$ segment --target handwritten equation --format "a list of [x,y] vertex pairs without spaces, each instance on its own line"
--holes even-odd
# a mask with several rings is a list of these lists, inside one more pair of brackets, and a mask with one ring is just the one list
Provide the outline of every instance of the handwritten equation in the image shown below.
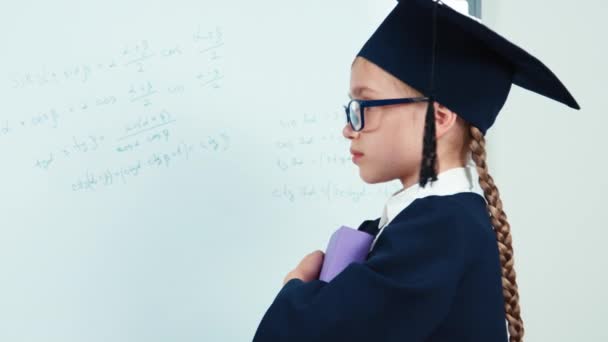
[[[276,199],[291,202],[307,200],[318,200],[333,201],[337,200],[358,202],[363,198],[372,196],[386,199],[394,190],[394,186],[389,184],[373,187],[361,181],[360,185],[350,185],[342,184],[339,179],[357,173],[357,167],[353,164],[349,149],[350,142],[341,134],[345,123],[344,113],[339,109],[322,113],[305,113],[282,118],[276,122],[277,129],[283,134],[274,140],[273,145],[276,156],[273,167],[284,177],[277,178],[277,184],[271,191],[272,197]],[[329,179],[316,182],[312,175],[320,171]],[[330,175],[342,174],[332,179]]]
[[9,79],[10,87],[14,89],[48,87],[67,83],[86,84],[105,74],[113,74],[122,72],[126,70],[144,73],[149,65],[157,60],[175,59],[186,54],[195,54],[199,56],[206,56],[209,63],[204,70],[194,73],[193,78],[200,80],[201,76],[212,75],[213,80],[205,79],[214,87],[220,87],[219,81],[223,78],[222,66],[224,39],[223,29],[219,25],[211,30],[203,30],[200,26],[186,42],[178,43],[173,46],[154,48],[148,38],[126,44],[114,57],[109,57],[105,60],[93,61],[48,71],[45,67],[35,70],[18,73]]
[[317,201],[322,200],[328,202],[336,200],[347,200],[358,203],[361,199],[369,197],[377,197],[381,199],[386,199],[395,190],[389,185],[384,185],[373,190],[369,185],[351,186],[343,185],[332,181],[315,183],[310,181],[295,185],[286,183],[276,186],[272,191],[272,195],[275,199],[279,199],[292,202],[311,200]]
[[[197,118],[204,126],[194,136],[184,137],[190,127],[181,126],[181,121],[190,122],[189,117],[200,112],[196,107],[186,112],[181,105],[202,97],[207,93],[221,91],[224,80],[224,33],[220,25],[207,29],[200,25],[189,34],[167,46],[160,46],[147,38],[124,44],[123,48],[106,58],[61,68],[42,67],[37,70],[13,73],[9,80],[9,91],[25,98],[35,96],[46,100],[25,106],[5,117],[0,116],[0,143],[25,142],[34,146],[30,166],[48,175],[66,169],[82,169],[80,177],[65,186],[74,191],[93,190],[121,183],[126,184],[129,179],[145,174],[152,168],[169,168],[181,161],[191,160],[197,156],[212,159],[214,154],[229,151],[233,142],[229,128],[206,124],[213,119]],[[189,68],[178,68],[186,62]],[[186,70],[187,74],[171,70]],[[49,91],[56,95],[44,96]]]
[[127,163],[123,166],[117,167],[107,168],[103,170],[94,172],[88,170],[84,172],[83,176],[74,181],[71,185],[72,191],[94,191],[101,187],[110,187],[119,184],[126,184],[133,178],[145,174],[146,170],[157,168],[168,168],[172,166],[176,163],[189,160],[194,157],[202,155],[206,153],[221,152],[226,152],[230,147],[230,137],[222,132],[218,137],[210,137],[206,140],[193,144],[182,142],[166,150],[153,152],[142,159],[138,159]]

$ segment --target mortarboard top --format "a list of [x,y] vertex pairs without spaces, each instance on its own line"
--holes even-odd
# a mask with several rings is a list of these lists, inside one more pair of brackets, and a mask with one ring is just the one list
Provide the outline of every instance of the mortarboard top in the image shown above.
[[554,73],[536,58],[490,29],[478,20],[439,1],[436,10],[436,43],[433,94],[429,94],[432,57],[434,0],[400,0],[364,45],[357,55],[367,59],[427,96],[434,95],[434,99],[454,111],[485,134],[492,125],[506,100],[512,83],[577,109],[581,109],[576,101]]

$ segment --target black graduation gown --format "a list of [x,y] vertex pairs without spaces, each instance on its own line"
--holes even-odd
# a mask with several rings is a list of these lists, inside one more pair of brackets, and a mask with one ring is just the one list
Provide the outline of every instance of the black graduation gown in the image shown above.
[[507,335],[501,279],[501,268],[496,240],[483,197],[474,193],[458,193],[454,195],[418,198],[399,213],[380,235],[364,263],[352,263],[329,283],[319,280],[305,282],[296,278],[285,284],[263,316],[254,336],[253,342],[290,341],[347,342],[368,341],[476,341],[507,341]]

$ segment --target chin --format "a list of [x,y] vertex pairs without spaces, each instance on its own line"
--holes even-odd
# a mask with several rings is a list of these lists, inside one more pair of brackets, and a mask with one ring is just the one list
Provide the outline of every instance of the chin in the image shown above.
[[385,176],[380,174],[369,172],[365,172],[362,170],[360,170],[360,176],[362,180],[366,183],[371,184],[375,184],[387,182],[393,180]]

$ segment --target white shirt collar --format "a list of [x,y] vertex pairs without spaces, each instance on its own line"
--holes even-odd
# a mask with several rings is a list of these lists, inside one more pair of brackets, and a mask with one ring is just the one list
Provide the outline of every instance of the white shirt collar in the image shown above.
[[389,224],[398,214],[412,203],[416,199],[434,195],[445,196],[463,192],[473,192],[478,194],[484,196],[478,180],[479,178],[475,164],[469,155],[468,163],[463,167],[459,167],[446,170],[437,175],[437,180],[429,183],[423,188],[417,183],[405,189],[402,189],[394,193],[388,200],[384,208],[379,224],[380,229]]

